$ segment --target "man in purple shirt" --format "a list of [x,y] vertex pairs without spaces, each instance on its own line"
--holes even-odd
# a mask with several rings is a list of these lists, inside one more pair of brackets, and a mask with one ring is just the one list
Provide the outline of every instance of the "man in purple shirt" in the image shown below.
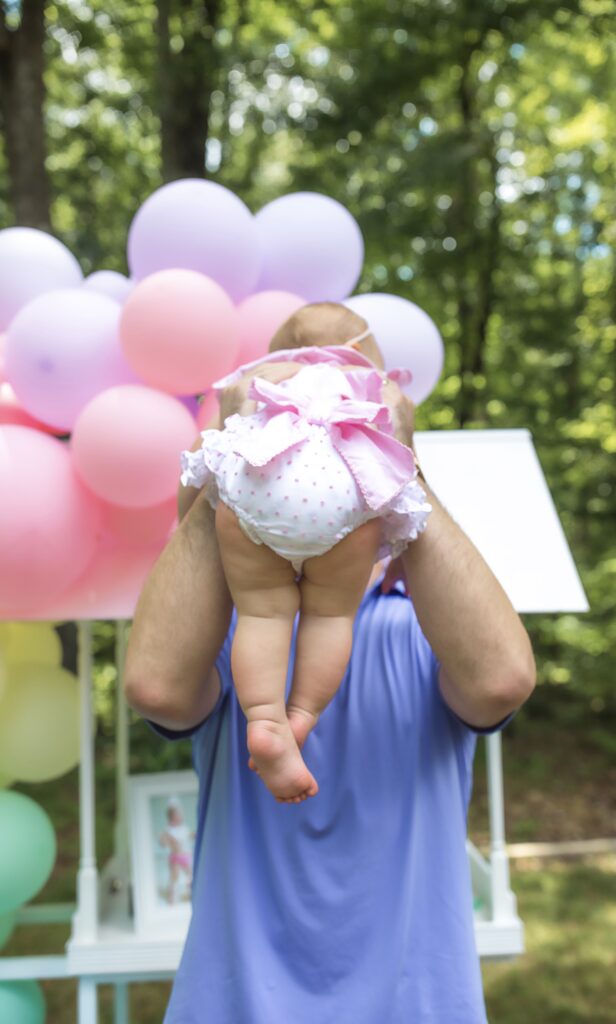
[[[320,784],[318,795],[300,804],[278,804],[247,765],[246,721],[233,690],[229,651],[235,620],[220,560],[212,511],[202,492],[180,494],[181,523],[150,574],[136,609],[125,666],[125,685],[129,702],[167,738],[191,737],[199,794],[191,925],[164,1024],[485,1024],[486,1018],[473,926],[471,882],[465,844],[476,734],[501,728],[534,689],[535,671],[530,641],[507,596],[475,548],[423,482],[433,508],[427,529],[401,556],[409,597],[400,583],[383,587],[383,568],[377,565],[355,621],[353,651],[343,682],[301,751]],[[412,443],[412,404],[398,391],[393,415],[400,441]],[[223,416],[242,406],[243,395],[227,395]],[[288,693],[295,649],[291,650]]]

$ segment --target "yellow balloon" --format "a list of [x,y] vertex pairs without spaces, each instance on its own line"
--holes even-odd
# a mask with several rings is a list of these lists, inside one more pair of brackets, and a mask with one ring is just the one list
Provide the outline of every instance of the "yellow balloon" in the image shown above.
[[17,622],[0,624],[0,650],[9,664],[19,664],[25,662],[44,665],[60,666],[62,661],[62,645],[60,637],[50,624],[45,622]]
[[0,774],[0,790],[7,789],[13,784],[14,779],[11,778],[3,774]]
[[5,656],[1,648],[0,649],[0,702],[5,690],[7,678],[7,664]]
[[0,774],[22,782],[43,782],[62,776],[78,763],[80,749],[79,726],[79,683],[76,676],[63,668],[25,663],[12,665],[8,684],[2,701],[0,717]]

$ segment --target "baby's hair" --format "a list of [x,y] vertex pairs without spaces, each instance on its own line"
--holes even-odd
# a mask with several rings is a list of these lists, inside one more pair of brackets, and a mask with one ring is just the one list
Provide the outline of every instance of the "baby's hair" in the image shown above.
[[330,302],[322,302],[305,305],[298,310],[276,331],[270,342],[269,352],[285,349],[301,348],[307,346],[341,345],[365,332],[368,326],[363,318],[340,303]]

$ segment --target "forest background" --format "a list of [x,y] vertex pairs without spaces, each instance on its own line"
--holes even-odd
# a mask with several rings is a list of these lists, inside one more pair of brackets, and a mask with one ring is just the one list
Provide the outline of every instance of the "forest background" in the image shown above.
[[[333,0],[61,0],[0,0],[0,227],[30,225],[52,231],[76,254],[85,273],[106,268],[127,272],[125,253],[128,227],[141,202],[165,180],[206,176],[236,191],[253,211],[283,193],[300,190],[322,191],[341,201],[358,220],[366,242],[366,262],[357,291],[386,291],[404,296],[428,311],[445,341],[446,363],[439,385],[417,411],[417,429],[528,428],[532,436],[591,606],[587,615],[525,616],[536,654],[539,686],[506,735],[541,737],[542,744],[572,742],[574,751],[614,777],[616,704],[613,666],[616,647],[616,455],[614,242],[616,238],[616,4],[611,0]],[[112,623],[97,627],[97,705],[102,743],[113,733]],[[134,747],[149,770],[188,765],[189,755],[157,741],[134,723]],[[526,806],[515,838],[547,838]],[[549,788],[545,762],[534,761],[539,789]],[[553,828],[563,839],[578,834],[571,821]]]

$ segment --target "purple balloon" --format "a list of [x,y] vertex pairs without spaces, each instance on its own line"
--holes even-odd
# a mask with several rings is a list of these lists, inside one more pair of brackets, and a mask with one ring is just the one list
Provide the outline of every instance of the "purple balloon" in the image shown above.
[[196,419],[200,404],[198,398],[192,395],[187,395],[185,396],[179,396],[178,399],[188,410]]
[[128,296],[135,286],[135,283],[123,275],[117,272],[109,270],[103,270],[93,273],[84,279],[82,287],[88,290],[94,291],[107,296],[122,304]]
[[6,340],[5,365],[6,376],[25,410],[43,422],[57,428],[70,430],[83,407],[98,393],[117,384],[142,383],[125,360],[119,341],[118,328],[121,311],[120,305],[108,297],[82,289],[61,289],[39,296],[22,309],[12,321]]
[[364,252],[363,238],[357,222],[342,204],[328,196],[310,192],[299,192],[283,196],[266,205],[256,215],[263,256],[263,263],[257,291],[281,290],[304,296],[308,302],[342,300],[353,290],[361,274]]
[[55,289],[78,287],[82,279],[82,272],[76,259],[65,245],[48,233],[28,227],[14,227],[0,231],[0,331],[5,330],[17,312],[38,295]]
[[149,196],[135,215],[128,235],[128,260],[131,276],[138,280],[164,269],[190,269],[206,275],[221,285],[236,303],[253,292],[261,265],[258,236],[255,220],[248,208],[233,192],[216,183],[198,179],[184,179],[164,185]]
[[402,368],[411,370],[414,379],[402,388],[417,405],[427,397],[436,385],[442,370],[444,358],[443,341],[432,319],[417,305],[399,296],[382,293],[373,293],[354,296],[346,301],[345,305],[366,320],[383,354],[386,369]]

